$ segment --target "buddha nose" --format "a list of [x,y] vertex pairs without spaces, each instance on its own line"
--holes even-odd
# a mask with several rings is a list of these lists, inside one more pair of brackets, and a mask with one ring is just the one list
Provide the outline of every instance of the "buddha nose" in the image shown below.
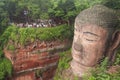
[[83,50],[83,47],[81,43],[79,42],[81,41],[76,41],[75,43],[74,41],[74,46],[73,46],[75,50],[79,51],[80,52],[84,51]]

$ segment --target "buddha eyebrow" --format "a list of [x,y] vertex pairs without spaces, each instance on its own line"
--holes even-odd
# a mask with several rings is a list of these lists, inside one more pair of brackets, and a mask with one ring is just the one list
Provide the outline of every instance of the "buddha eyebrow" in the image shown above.
[[84,32],[82,33],[89,34],[99,37],[97,34],[89,32]]

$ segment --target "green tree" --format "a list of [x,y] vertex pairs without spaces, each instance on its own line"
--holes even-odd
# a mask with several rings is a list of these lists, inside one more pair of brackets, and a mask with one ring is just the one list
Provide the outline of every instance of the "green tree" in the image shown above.
[[54,0],[51,0],[51,4],[52,4],[48,11],[51,18],[56,18],[58,20],[63,20],[67,22],[68,24],[72,23],[74,18],[76,15],[76,9],[74,4],[74,0],[56,0],[58,1]]
[[116,9],[116,10],[120,9],[120,0],[104,0],[102,3],[106,6],[112,8],[112,9]]
[[2,33],[8,24],[8,22],[9,20],[7,11],[4,9],[5,3],[2,1],[0,1],[0,33]]
[[4,58],[4,55],[2,49],[0,49],[0,80],[5,80],[6,77],[11,77],[12,73],[12,65],[10,61],[8,59]]

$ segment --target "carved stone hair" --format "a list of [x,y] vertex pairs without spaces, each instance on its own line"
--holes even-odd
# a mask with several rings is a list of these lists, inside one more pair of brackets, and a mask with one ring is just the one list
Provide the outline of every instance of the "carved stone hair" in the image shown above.
[[102,5],[98,5],[94,6],[85,10],[84,10],[76,17],[75,22],[76,27],[79,27],[79,25],[91,24],[96,25],[102,27],[116,29],[118,26],[119,28],[119,21],[115,11]]

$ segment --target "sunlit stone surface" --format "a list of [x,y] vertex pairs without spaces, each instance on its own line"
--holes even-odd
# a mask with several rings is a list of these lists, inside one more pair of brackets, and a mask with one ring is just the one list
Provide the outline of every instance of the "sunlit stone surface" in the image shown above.
[[120,43],[120,33],[117,28],[119,27],[119,21],[114,11],[104,6],[100,5],[96,5],[83,11],[77,16],[75,20],[74,31],[74,37],[72,47],[72,55],[73,59],[71,63],[71,66],[73,74],[77,76],[81,77],[85,74],[89,74],[89,70],[94,67],[101,62],[101,60],[105,58],[106,57],[108,57],[109,61],[109,65],[110,63],[111,65],[114,60],[115,56],[115,52],[118,47]]

